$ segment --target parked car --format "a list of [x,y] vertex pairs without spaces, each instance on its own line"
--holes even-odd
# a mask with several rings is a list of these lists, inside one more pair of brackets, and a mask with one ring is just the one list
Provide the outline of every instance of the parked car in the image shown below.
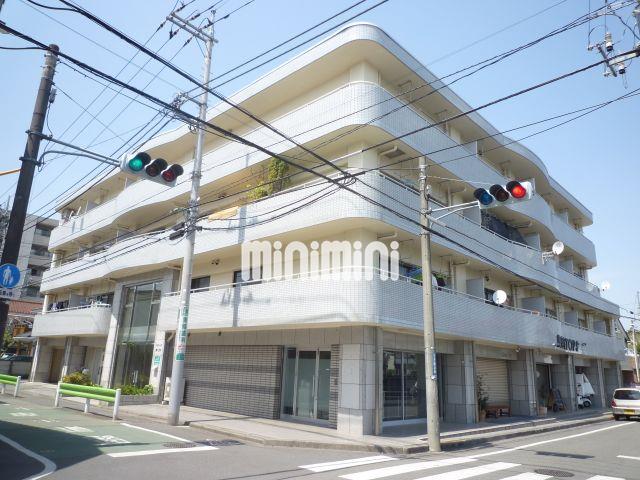
[[640,388],[621,388],[615,390],[611,404],[613,415],[616,421],[624,417],[629,419],[633,416],[640,416]]
[[0,356],[0,360],[12,360],[16,355],[12,353],[5,353]]

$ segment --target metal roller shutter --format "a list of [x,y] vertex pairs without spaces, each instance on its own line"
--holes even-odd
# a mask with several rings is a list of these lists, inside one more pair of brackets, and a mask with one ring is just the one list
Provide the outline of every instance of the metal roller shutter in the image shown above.
[[476,360],[476,373],[481,378],[488,397],[488,405],[509,405],[508,369],[507,360],[483,358],[478,357]]
[[280,397],[282,354],[282,346],[227,346],[193,345],[188,348],[185,360],[185,405],[264,418],[278,418],[280,411]]

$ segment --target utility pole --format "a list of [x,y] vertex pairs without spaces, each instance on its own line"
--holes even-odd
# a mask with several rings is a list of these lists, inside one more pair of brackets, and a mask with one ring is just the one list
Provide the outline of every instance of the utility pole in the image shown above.
[[[38,163],[38,155],[42,132],[53,81],[57,59],[58,45],[48,45],[51,50],[46,53],[42,74],[33,112],[24,154],[20,159],[22,162],[12,208],[9,218],[0,264],[17,264],[19,252],[36,164]],[[0,306],[0,339],[3,338],[8,319],[9,305],[8,301],[1,301]]]
[[[168,421],[169,425],[179,425],[180,406],[183,394],[182,384],[184,377],[184,365],[187,341],[190,294],[197,218],[198,213],[199,192],[205,130],[200,124],[198,128],[192,175],[190,199],[185,215],[184,230],[185,248],[181,278],[181,285],[179,309],[176,332],[172,371]],[[180,17],[174,12],[167,17],[168,20],[206,43],[206,47],[203,77],[203,85],[208,86],[210,79],[211,60],[213,46],[215,42],[214,33],[215,10],[205,32],[201,29],[192,25],[186,20]],[[206,121],[208,91],[205,87],[200,98],[199,113],[199,120]]]
[[420,211],[422,271],[424,342],[426,389],[427,433],[429,452],[441,452],[437,368],[436,360],[434,316],[433,311],[431,253],[430,246],[428,193],[427,176],[427,164],[426,157],[422,156],[419,159],[419,174],[421,205]]
[[[636,384],[640,384],[640,371],[638,361],[638,356],[636,339],[635,320],[633,319],[631,320],[632,332],[632,344],[635,366]],[[636,315],[640,315],[640,290],[637,293],[637,304]]]

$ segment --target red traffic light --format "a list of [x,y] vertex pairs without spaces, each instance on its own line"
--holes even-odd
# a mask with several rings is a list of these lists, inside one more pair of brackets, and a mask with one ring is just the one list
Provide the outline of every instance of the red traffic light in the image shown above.
[[520,182],[516,181],[509,181],[506,186],[507,189],[514,198],[519,199],[524,198],[527,194],[527,190]]
[[177,164],[173,164],[167,169],[162,172],[162,177],[168,184],[176,180],[178,176],[182,175],[184,171],[182,166]]

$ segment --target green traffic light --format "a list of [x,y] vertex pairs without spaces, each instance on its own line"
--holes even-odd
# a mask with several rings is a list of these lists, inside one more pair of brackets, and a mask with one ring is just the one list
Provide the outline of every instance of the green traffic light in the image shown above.
[[129,161],[128,165],[131,170],[136,172],[142,170],[144,166],[144,164],[142,160],[137,157],[134,157],[133,159]]
[[128,161],[128,168],[133,172],[138,172],[142,170],[146,165],[150,163],[151,159],[150,155],[145,152],[138,152],[132,159]]

